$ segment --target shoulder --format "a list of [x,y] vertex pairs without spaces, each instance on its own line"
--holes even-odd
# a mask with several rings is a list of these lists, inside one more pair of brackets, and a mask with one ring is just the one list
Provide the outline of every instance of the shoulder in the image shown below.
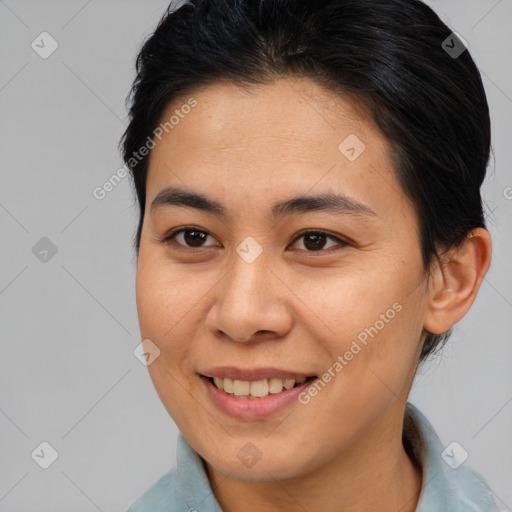
[[423,470],[423,485],[418,504],[417,512],[430,512],[442,510],[448,510],[452,512],[497,512],[498,509],[491,490],[487,482],[481,475],[466,464],[467,452],[458,442],[452,442],[445,448],[433,427],[423,414],[416,408],[408,402],[404,424],[404,444],[409,445],[409,451],[413,452],[413,458],[420,462]]
[[176,458],[176,468],[167,472],[137,499],[125,512],[171,512],[175,511],[190,512],[201,510],[203,512],[222,512],[209,483],[203,460],[189,444],[180,432],[177,439]]
[[471,468],[466,466],[453,470],[449,474],[449,478],[451,479],[453,491],[458,503],[462,510],[469,512],[498,512],[497,504],[493,497],[493,494],[487,482],[483,476]]
[[[135,501],[125,512],[168,512],[175,509],[180,510],[187,511],[187,507],[182,498],[177,470],[173,469],[166,473],[160,478]],[[170,504],[174,507],[171,510]]]

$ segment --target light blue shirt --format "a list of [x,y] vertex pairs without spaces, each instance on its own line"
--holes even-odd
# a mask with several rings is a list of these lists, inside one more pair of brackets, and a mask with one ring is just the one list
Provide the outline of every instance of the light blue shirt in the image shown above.
[[[445,448],[431,425],[422,413],[410,403],[407,403],[404,427],[404,439],[423,468],[423,484],[416,512],[499,512],[488,485],[484,478],[464,464],[466,453],[460,445],[452,444]],[[177,443],[177,467],[164,474],[160,479],[132,504],[126,512],[222,512],[210,486],[202,459],[187,442],[180,432]]]

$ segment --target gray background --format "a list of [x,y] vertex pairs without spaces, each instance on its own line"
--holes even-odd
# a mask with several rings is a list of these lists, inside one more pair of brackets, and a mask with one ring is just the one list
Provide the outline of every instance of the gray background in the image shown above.
[[[129,177],[99,201],[91,193],[123,165],[116,147],[126,121],[125,98],[134,76],[134,58],[144,38],[151,33],[168,3],[164,1],[54,1],[0,0],[0,148],[1,160],[0,223],[2,246],[0,272],[0,511],[122,511],[174,464],[177,429],[160,402],[145,367],[132,353],[140,342],[135,301],[135,257],[131,245],[138,215]],[[467,42],[483,77],[492,113],[494,155],[484,189],[494,247],[493,264],[474,307],[458,326],[445,352],[418,375],[410,399],[431,421],[446,445],[457,440],[469,453],[468,464],[483,474],[506,510],[512,510],[512,383],[511,360],[512,276],[509,269],[512,239],[512,185],[510,136],[512,109],[511,48],[512,0],[432,0],[428,2]],[[42,31],[48,31],[60,46],[48,59],[42,59],[31,47],[31,43]],[[57,460],[45,471],[30,456],[43,440],[59,453]],[[43,263],[31,249],[45,236],[57,247],[57,253]]]

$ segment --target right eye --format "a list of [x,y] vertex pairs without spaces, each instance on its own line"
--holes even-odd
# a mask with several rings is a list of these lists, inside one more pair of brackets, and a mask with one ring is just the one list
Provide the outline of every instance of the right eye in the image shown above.
[[188,250],[190,249],[208,247],[208,246],[200,245],[210,236],[213,240],[213,237],[206,232],[195,227],[189,226],[190,227],[179,228],[169,232],[159,241],[164,244],[176,248]]

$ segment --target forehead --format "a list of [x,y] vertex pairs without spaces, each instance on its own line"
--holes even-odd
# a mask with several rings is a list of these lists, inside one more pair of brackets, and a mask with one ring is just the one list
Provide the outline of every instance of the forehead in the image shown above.
[[[191,188],[199,192],[215,194],[224,203],[234,199],[232,194],[252,192],[257,196],[276,201],[287,195],[308,192],[339,191],[351,197],[367,197],[374,205],[376,210],[385,208],[386,204],[406,206],[407,200],[397,180],[388,141],[356,101],[327,90],[310,80],[286,78],[269,84],[243,88],[231,83],[221,83],[208,86],[175,101],[166,109],[162,117],[163,124],[174,114],[181,113],[179,122],[158,141],[151,153],[147,185],[147,196],[149,200],[170,183]],[[193,109],[180,109],[192,98],[198,103]]]

